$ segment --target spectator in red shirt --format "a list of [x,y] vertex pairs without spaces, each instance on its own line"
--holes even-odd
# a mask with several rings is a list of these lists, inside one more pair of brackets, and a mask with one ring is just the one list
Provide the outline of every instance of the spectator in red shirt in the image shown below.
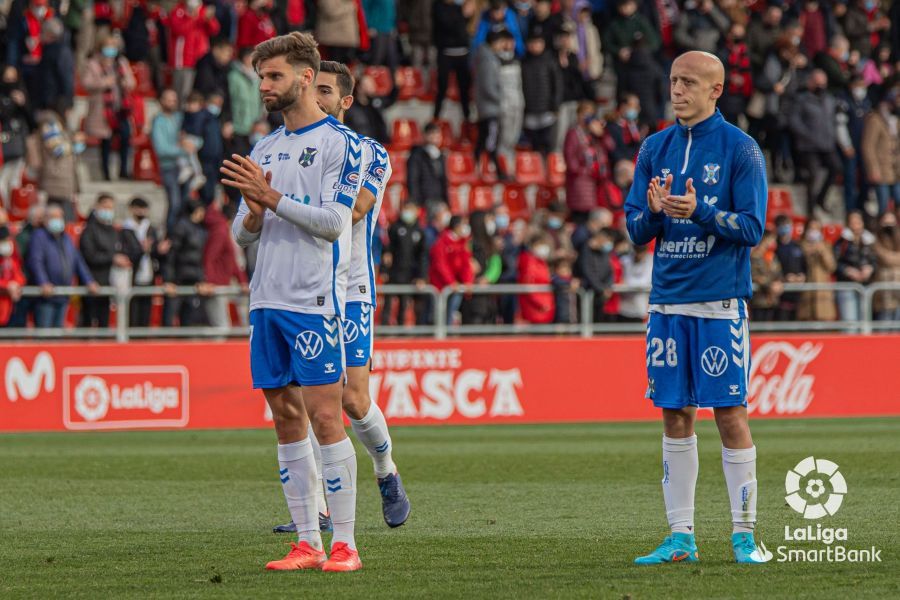
[[[548,263],[551,253],[551,242],[545,234],[539,234],[531,239],[519,255],[517,283],[522,284],[531,284],[550,285],[551,281],[550,269]],[[555,301],[553,292],[548,291],[523,294],[519,295],[521,317],[530,323],[544,324],[553,322],[555,313]]]
[[811,57],[827,49],[827,41],[826,18],[818,0],[806,0],[803,9],[800,13],[799,17],[799,21],[803,31],[802,36],[802,46],[805,50],[806,56]]
[[[468,241],[471,231],[465,218],[455,214],[450,220],[448,227],[441,233],[431,249],[430,254],[429,279],[431,284],[440,290],[450,286],[456,289],[464,285],[468,285],[474,283],[473,257],[468,245]],[[462,294],[453,294],[448,298],[447,315],[447,322],[450,323],[459,312],[462,301]]]
[[258,44],[275,36],[276,30],[270,15],[273,5],[273,0],[252,0],[239,17],[236,46],[238,50],[247,47],[254,47]]
[[219,34],[220,26],[215,17],[215,6],[211,5],[203,7],[202,0],[180,0],[163,22],[168,28],[168,57],[169,65],[173,70],[173,87],[177,94],[180,107],[193,88],[195,73],[195,66],[199,59],[208,52],[210,46],[209,39]]
[[[208,236],[203,254],[204,271],[207,283],[214,286],[227,286],[237,283],[247,289],[247,276],[238,264],[230,226],[221,209],[221,197],[217,197],[205,212],[204,221]],[[228,296],[213,296],[208,300],[206,306],[210,326],[225,328],[230,327],[229,300]]]
[[21,288],[25,283],[25,277],[22,269],[21,260],[15,251],[15,245],[7,225],[0,225],[0,327],[7,325],[12,315],[15,304],[21,297]]
[[6,38],[7,44],[5,64],[18,70],[26,87],[29,97],[37,97],[40,84],[37,68],[41,60],[43,52],[43,46],[41,42],[41,30],[44,23],[55,16],[55,11],[49,4],[49,0],[31,0],[27,9],[18,13],[19,17],[15,18],[10,14]]
[[724,50],[720,55],[726,71],[726,86],[725,93],[718,104],[723,116],[730,122],[736,125],[738,116],[744,113],[753,91],[750,53],[745,40],[745,26],[735,22],[731,26],[726,39]]

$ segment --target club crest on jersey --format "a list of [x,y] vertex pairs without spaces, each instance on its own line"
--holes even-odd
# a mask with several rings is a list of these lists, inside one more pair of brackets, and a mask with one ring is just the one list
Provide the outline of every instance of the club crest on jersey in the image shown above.
[[356,184],[359,180],[359,173],[355,171],[353,171],[348,174],[346,178],[351,184]]
[[703,183],[708,184],[715,184],[719,181],[720,165],[711,163],[703,166],[704,170]]
[[311,166],[314,162],[315,158],[318,153],[318,149],[312,147],[308,147],[303,150],[300,156],[298,161],[301,167],[305,168]]
[[271,162],[272,154],[266,154],[260,164],[263,165],[267,165],[271,164]]

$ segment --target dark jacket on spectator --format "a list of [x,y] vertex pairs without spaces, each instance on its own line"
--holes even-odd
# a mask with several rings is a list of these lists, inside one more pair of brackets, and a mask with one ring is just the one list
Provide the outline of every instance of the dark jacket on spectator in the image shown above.
[[688,10],[682,13],[675,29],[674,36],[677,45],[683,50],[699,50],[711,53],[716,53],[720,40],[724,35],[730,25],[728,17],[714,4],[709,13],[703,13],[697,8]]
[[777,39],[783,33],[783,29],[779,26],[772,27],[759,18],[755,18],[748,24],[746,32],[746,38],[752,66],[755,72],[761,69],[767,57],[774,46]]
[[818,53],[813,60],[815,66],[825,72],[828,80],[828,87],[829,91],[835,94],[845,91],[849,88],[850,81],[853,73],[850,69],[843,65],[826,51]]
[[[562,102],[578,101],[587,98],[585,82],[579,66],[578,56],[574,53],[569,52],[568,55],[567,65],[563,67],[561,61],[559,64],[561,87],[562,85]],[[556,54],[558,60],[558,54]]]
[[224,153],[224,143],[221,132],[221,125],[218,118],[204,108],[194,113],[185,113],[182,128],[184,132],[203,138],[203,145],[198,151],[198,158],[205,163],[218,163],[222,161]]
[[31,278],[30,284],[37,285],[51,284],[59,286],[72,285],[73,277],[77,275],[79,282],[84,285],[93,282],[94,280],[81,254],[75,247],[67,233],[63,232],[58,237],[54,237],[44,227],[34,231],[29,244],[27,260],[28,271]]
[[389,95],[369,98],[364,103],[358,99],[346,113],[345,124],[359,135],[370,137],[385,145],[390,143],[390,134],[383,113],[389,107],[396,101],[399,93],[398,86],[394,85]]
[[209,206],[206,211],[204,222],[207,233],[207,238],[203,253],[203,263],[206,282],[217,285],[229,285],[234,282],[243,283],[247,282],[246,274],[238,266],[230,225],[221,211],[213,206]]
[[27,105],[21,106],[12,99],[10,94],[15,90],[24,91],[21,85],[0,82],[0,130],[5,134],[0,141],[0,153],[6,163],[26,156],[26,140],[29,134],[37,125],[32,114]]
[[225,107],[223,107],[223,111],[230,106],[229,99],[229,91],[228,74],[231,69],[231,64],[218,65],[211,51],[205,55],[197,62],[195,79],[193,88],[207,97],[214,92],[222,94],[225,99]]
[[88,219],[79,241],[80,250],[85,262],[88,266],[95,281],[101,285],[110,285],[110,272],[115,254],[121,252],[119,234],[113,225],[101,223],[92,212]]
[[392,256],[392,261],[388,273],[389,283],[407,284],[419,279],[426,280],[428,275],[428,253],[425,247],[425,235],[418,223],[408,225],[400,219],[391,224],[388,230],[389,250]]
[[42,109],[59,109],[66,110],[72,107],[74,95],[75,62],[71,47],[67,41],[63,40],[50,44],[44,44],[42,58],[37,70],[37,76],[41,85],[37,88],[38,96],[33,99],[35,108]]
[[539,114],[549,112],[555,112],[562,100],[562,78],[558,63],[554,55],[549,52],[545,52],[540,55],[527,54],[522,61],[522,75],[526,114]]
[[[146,239],[150,241],[150,250],[146,252],[138,237],[137,229],[142,225],[132,219],[128,219],[123,222],[123,226],[120,232],[121,252],[128,257],[132,265],[132,284],[137,285],[152,285],[159,270],[159,263],[160,257],[157,252],[157,247],[159,240],[159,235],[155,227],[147,225]],[[141,263],[146,256],[148,261],[145,273],[141,269]]]
[[440,290],[450,285],[458,283],[469,284],[474,283],[474,273],[472,267],[472,255],[467,244],[467,240],[458,237],[448,229],[441,233],[431,250],[430,255],[429,277],[430,283]]
[[868,231],[864,232],[859,242],[855,241],[851,232],[846,228],[840,239],[835,243],[834,250],[837,264],[836,277],[838,281],[852,281],[845,273],[848,267],[859,269],[868,266],[875,268],[876,264],[876,259],[873,246],[876,238]]
[[171,247],[163,268],[163,278],[165,282],[180,285],[191,285],[205,281],[205,276],[203,264],[204,252],[207,236],[207,232],[202,223],[194,223],[188,216],[184,216],[176,224],[169,238],[171,242]]
[[407,180],[409,199],[423,206],[431,202],[448,202],[448,186],[446,170],[446,156],[442,153],[436,158],[432,157],[423,146],[416,146],[411,149],[407,164]]
[[835,150],[836,144],[836,101],[830,93],[815,93],[806,91],[799,94],[791,108],[789,119],[789,126],[799,152],[830,152]]
[[[462,7],[454,3],[448,3],[443,0],[433,0],[432,19],[433,27],[432,31],[433,43],[439,51],[445,48],[469,48],[470,38],[468,30],[468,19],[463,15]],[[417,0],[423,2],[428,0]]]
[[579,266],[578,270],[582,279],[582,287],[587,290],[595,291],[595,301],[600,299],[603,291],[610,289],[616,281],[610,253],[605,251],[592,249],[589,244],[585,244],[578,258]]

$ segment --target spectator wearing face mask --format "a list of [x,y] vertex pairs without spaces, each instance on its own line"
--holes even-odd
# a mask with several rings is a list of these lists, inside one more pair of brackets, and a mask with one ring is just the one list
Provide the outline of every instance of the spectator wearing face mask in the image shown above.
[[900,102],[900,88],[895,88],[883,95],[876,108],[865,118],[862,141],[862,155],[868,181],[874,187],[879,206],[879,214],[883,214],[888,208],[889,202],[892,198],[896,206],[900,205],[900,130],[896,108]]
[[490,32],[498,32],[504,30],[510,33],[515,38],[515,51],[518,57],[525,53],[525,46],[522,33],[519,28],[516,12],[507,4],[506,0],[490,0],[488,9],[483,12],[477,26],[472,42],[472,47],[475,51],[485,43]]
[[[879,283],[900,284],[900,230],[897,226],[897,219],[894,213],[886,212],[879,218],[879,228],[874,245],[874,251],[876,259],[876,265],[874,281]],[[881,320],[900,321],[900,290],[896,290],[877,292],[874,297],[874,309],[876,319]]]
[[49,0],[30,0],[24,9],[21,5],[26,3],[18,3],[18,12],[10,10],[9,3],[3,13],[9,12],[9,21],[6,25],[7,33],[6,38],[7,46],[4,64],[16,68],[24,83],[29,97],[33,98],[39,95],[40,80],[38,78],[38,69],[43,53],[43,46],[41,42],[41,31],[44,23],[56,16],[56,12],[50,5]]
[[[461,292],[462,286],[474,284],[473,257],[468,246],[471,229],[465,218],[455,214],[450,219],[448,226],[440,235],[430,251],[429,279],[431,284],[439,290],[450,287]],[[447,323],[450,324],[462,318],[459,313],[463,298],[462,293],[455,293],[448,298],[447,309]]]
[[756,321],[767,322],[774,320],[783,290],[783,283],[781,266],[776,253],[776,236],[770,229],[764,233],[760,244],[751,251],[751,275],[755,289],[752,300],[752,316]]
[[187,134],[197,141],[197,157],[201,168],[203,185],[199,189],[199,196],[204,205],[208,206],[214,199],[219,178],[219,168],[224,158],[224,141],[222,135],[222,126],[219,117],[221,113],[225,97],[218,93],[214,93],[205,99],[199,93],[191,93],[181,129]]
[[[836,276],[838,282],[850,282],[865,285],[871,281],[876,265],[876,260],[873,247],[876,237],[865,228],[862,212],[856,211],[847,215],[847,225],[844,229],[840,239],[834,244],[834,251],[837,263]],[[861,317],[860,312],[859,297],[857,293],[851,290],[838,290],[837,295],[838,307],[841,319],[845,321],[858,321]]]
[[624,94],[620,99],[616,110],[607,128],[614,144],[614,148],[611,153],[611,159],[614,163],[622,160],[635,161],[644,137],[644,131],[638,121],[640,116],[641,105],[637,94]]
[[[139,287],[154,285],[159,269],[158,260],[168,252],[170,245],[169,240],[160,240],[159,234],[149,219],[149,204],[144,198],[134,197],[129,204],[130,216],[122,224],[121,236],[123,253],[127,255],[132,265],[132,285]],[[129,325],[135,327],[149,327],[153,299],[149,296],[136,296],[131,299],[129,314]]]
[[854,65],[850,64],[851,58],[849,41],[842,35],[838,34],[833,36],[827,49],[817,54],[813,60],[814,65],[825,72],[828,80],[828,90],[836,95],[848,91],[853,72]]
[[[471,246],[475,283],[483,285],[494,284],[499,280],[503,266],[500,254],[501,242],[496,236],[496,224],[492,213],[485,211],[475,211],[470,214],[469,219],[472,233]],[[464,324],[490,324],[496,322],[497,308],[497,298],[491,295],[475,294],[466,300],[462,307],[462,318]]]
[[533,149],[546,156],[553,148],[555,140],[553,136],[558,119],[558,110],[563,98],[562,74],[557,60],[552,53],[546,51],[546,45],[543,36],[531,35],[527,43],[528,52],[522,62],[523,94],[525,99],[524,134]]
[[251,0],[241,14],[238,21],[236,46],[238,50],[245,48],[250,48],[277,35],[275,26],[270,15],[273,9],[273,0]]
[[594,312],[593,319],[595,323],[614,321],[619,310],[607,312],[607,303],[613,296],[612,287],[615,282],[615,268],[614,261],[618,263],[617,257],[614,257],[614,233],[609,229],[603,229],[593,235],[583,248],[578,258],[579,264],[579,272],[581,276],[583,288],[594,292],[593,308]]
[[[101,194],[97,199],[80,238],[80,250],[94,280],[101,286],[110,286],[110,274],[113,267],[125,269],[132,267],[127,255],[123,254],[119,233],[114,225],[115,211],[115,202],[112,196]],[[102,297],[88,297],[84,299],[81,315],[80,326],[105,328],[109,326],[110,299],[107,295]]]
[[[518,275],[517,283],[521,284],[544,285],[551,285],[551,277],[549,263],[551,256],[551,248],[550,241],[541,233],[531,239],[519,255],[517,270]],[[540,324],[552,323],[556,312],[554,293],[549,292],[532,292],[519,295],[518,299],[522,318],[529,323]]]
[[49,205],[46,210],[45,226],[35,231],[30,241],[27,259],[30,284],[41,287],[42,297],[34,303],[35,325],[39,328],[62,328],[70,297],[54,295],[56,286],[70,286],[76,276],[80,283],[88,287],[91,294],[95,294],[98,287],[81,254],[65,231],[65,222],[63,209],[57,205]]
[[851,80],[849,92],[837,96],[838,104],[836,136],[843,166],[845,214],[858,209],[861,204],[860,200],[868,197],[869,186],[863,174],[864,167],[862,142],[866,115],[871,111],[871,104],[868,99],[868,91],[865,81],[860,77],[855,77]]
[[0,207],[11,207],[11,191],[19,186],[26,163],[27,138],[36,125],[28,104],[28,99],[19,79],[15,67],[7,66],[3,70],[0,86],[0,130],[4,134],[0,143],[0,153],[4,159],[0,167]]
[[436,123],[428,123],[423,130],[424,144],[415,146],[411,149],[407,163],[407,186],[410,200],[423,207],[427,210],[437,202],[448,203],[448,187],[446,169],[446,158],[440,147],[442,142],[442,136],[440,128]]
[[[776,254],[782,269],[783,278],[785,283],[805,283],[808,269],[803,251],[799,244],[793,240],[793,224],[789,216],[779,215],[775,221],[777,240]],[[782,321],[792,321],[796,319],[797,307],[801,297],[800,292],[784,292],[781,296],[776,318]]]
[[745,41],[745,28],[743,24],[735,23],[730,26],[723,50],[719,55],[726,70],[724,95],[719,100],[718,105],[724,117],[733,124],[737,123],[738,117],[744,114],[750,98],[754,90],[749,50]]
[[[649,252],[647,246],[635,246],[630,253],[624,254],[620,257],[622,272],[622,285],[626,286],[650,288],[652,281],[652,273],[653,253]],[[649,292],[625,292],[620,294],[619,315],[619,320],[625,322],[643,322],[648,314],[649,302]]]
[[[400,218],[391,224],[388,230],[388,244],[384,251],[382,264],[386,267],[387,283],[401,285],[413,284],[420,287],[425,285],[428,274],[428,252],[425,245],[425,234],[419,223],[419,207],[410,201],[401,208]],[[426,297],[418,296],[400,295],[397,316],[397,324],[401,325],[405,324],[405,318],[411,299],[414,298],[414,306],[417,324],[427,324],[427,306]],[[383,326],[390,323],[394,297],[386,294],[383,300],[381,317]]]
[[184,102],[193,87],[195,76],[195,68],[198,60],[207,53],[212,38],[220,33],[220,25],[215,16],[215,5],[203,6],[202,0],[180,0],[163,21],[168,33],[168,56],[169,66],[173,71],[172,85],[177,95],[176,108]]
[[[807,268],[806,279],[809,283],[831,283],[836,267],[835,255],[833,249],[824,239],[821,222],[815,219],[809,219],[805,225],[800,245],[803,251]],[[822,321],[834,321],[837,317],[834,294],[833,290],[803,291],[797,313],[797,320]]]
[[797,95],[789,114],[789,126],[801,164],[805,169],[804,182],[807,188],[807,215],[814,216],[814,209],[824,210],[824,203],[832,183],[841,169],[841,165],[836,154],[836,99],[827,91],[827,77],[823,71],[815,68],[808,79],[807,90]]
[[559,260],[561,259],[573,261],[577,258],[571,240],[571,232],[566,226],[566,214],[567,210],[565,205],[558,201],[553,203],[548,207],[545,222],[545,231],[552,243],[552,260]]
[[506,175],[499,161],[498,154],[500,135],[500,119],[504,109],[502,102],[503,93],[500,76],[501,62],[500,56],[505,50],[505,38],[502,33],[490,32],[487,37],[487,43],[478,49],[475,56],[475,98],[479,118],[478,125],[478,136],[475,149],[475,159],[479,165],[482,155],[486,153],[494,164],[500,179],[505,179]]
[[15,243],[6,224],[0,226],[0,327],[4,327],[9,324],[17,302],[21,299],[21,289],[25,284],[26,280],[23,271],[20,257],[15,251]]
[[[502,266],[501,276],[497,283],[516,283],[518,279],[518,260],[526,240],[527,226],[524,220],[518,220],[511,223],[508,207],[501,205],[495,209],[495,221],[502,244],[501,254]],[[518,305],[517,295],[504,295],[499,297],[500,315],[503,324],[514,324]]]
[[75,201],[81,188],[78,172],[78,161],[85,148],[83,133],[72,135],[66,128],[60,115],[53,111],[39,111],[38,120],[41,136],[41,162],[38,178],[41,190],[47,194],[49,203],[57,204],[63,207],[68,222],[76,219]]

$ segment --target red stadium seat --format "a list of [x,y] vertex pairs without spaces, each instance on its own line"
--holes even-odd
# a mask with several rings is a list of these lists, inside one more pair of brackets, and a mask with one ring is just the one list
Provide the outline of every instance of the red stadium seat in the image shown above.
[[566,167],[565,160],[562,153],[554,152],[549,155],[547,160],[548,178],[550,185],[557,186],[561,186],[565,184]]
[[154,151],[148,144],[135,148],[133,162],[132,179],[140,181],[153,181],[161,184],[158,162]]
[[30,207],[38,202],[38,194],[37,189],[34,185],[28,184],[11,191],[9,218],[15,221],[26,219]]
[[840,239],[843,231],[843,226],[839,224],[828,224],[823,226],[822,231],[824,240],[831,244],[833,244]]
[[538,184],[546,184],[546,179],[542,157],[539,153],[531,151],[521,151],[516,153],[516,168],[515,170],[516,182],[523,185]]
[[401,183],[394,183],[392,177],[392,183],[389,184],[383,199],[379,220],[384,218],[386,223],[390,223],[396,220],[401,206],[407,201],[407,189],[405,184]]
[[439,119],[434,122],[439,126],[442,136],[440,148],[444,149],[448,149],[453,145],[455,138],[451,123],[445,119]]
[[475,163],[474,158],[470,153],[456,152],[451,152],[447,157],[446,166],[448,183],[452,185],[456,185],[464,183],[474,183],[479,179],[475,170]]
[[509,184],[504,186],[503,195],[503,203],[509,210],[511,219],[527,218],[530,213],[524,187],[517,184]]
[[392,131],[392,141],[390,145],[390,149],[395,151],[400,150],[408,150],[420,141],[420,130],[417,122],[410,119],[398,119],[393,122]]
[[460,186],[456,185],[448,185],[448,194],[449,208],[452,214],[466,214],[466,208],[462,202],[462,195],[460,192]]
[[773,222],[775,217],[779,215],[785,215],[792,216],[794,213],[790,190],[783,188],[771,188],[768,193],[767,210],[767,221]]
[[390,70],[384,66],[368,66],[364,72],[365,76],[371,78],[375,87],[374,95],[379,96],[386,96],[390,94],[393,84]]
[[141,96],[155,98],[157,94],[153,84],[152,75],[148,64],[143,62],[130,62],[132,72],[136,82],[135,93]]
[[558,200],[558,195],[557,188],[550,186],[543,185],[538,187],[538,188],[535,200],[535,207],[538,209],[546,208]]
[[[494,163],[487,154],[482,154],[478,170],[482,182],[489,183],[495,183],[498,181],[498,177],[496,167]],[[511,173],[505,155],[498,155],[498,160],[503,171],[508,175]]]
[[424,79],[421,70],[411,67],[399,67],[397,72],[399,83],[399,90],[398,99],[401,101],[410,100],[416,98],[427,98],[428,94],[424,84]]
[[477,142],[478,134],[478,127],[476,123],[466,122],[464,121],[461,125],[459,137],[457,138],[452,147],[453,150],[459,150],[471,152]]
[[66,231],[67,232],[76,248],[79,246],[80,237],[84,229],[84,223],[73,223],[75,222],[66,224]]
[[482,184],[470,186],[468,197],[468,208],[469,212],[478,210],[485,211],[491,210],[494,205],[494,197],[493,186]]
[[408,154],[404,152],[391,151],[388,153],[392,172],[390,182],[405,184],[407,180],[407,164]]

